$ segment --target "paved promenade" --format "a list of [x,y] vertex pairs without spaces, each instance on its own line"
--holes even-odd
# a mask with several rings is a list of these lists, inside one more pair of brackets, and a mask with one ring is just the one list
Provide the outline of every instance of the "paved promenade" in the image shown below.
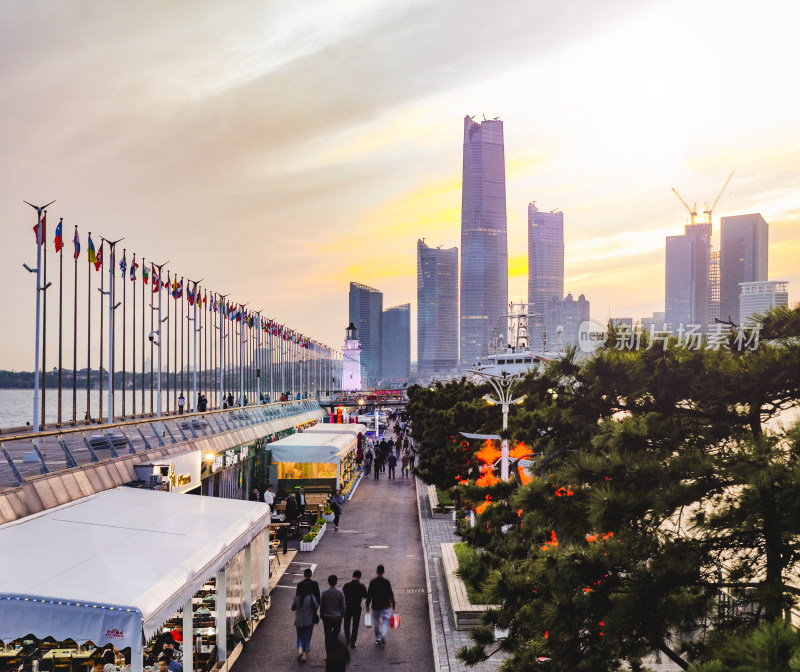
[[[322,590],[326,588],[328,574],[337,574],[341,583],[350,580],[353,569],[361,569],[365,584],[373,577],[378,564],[385,564],[387,577],[392,583],[401,620],[401,628],[389,632],[386,650],[376,646],[371,631],[363,627],[363,614],[357,649],[351,650],[352,660],[348,670],[359,671],[393,670],[399,672],[436,672],[433,655],[425,574],[416,499],[415,478],[388,480],[384,474],[377,482],[372,477],[362,479],[352,499],[347,503],[337,532],[330,526],[316,550],[309,553],[298,553],[272,592],[271,608],[233,667],[233,672],[285,671],[301,667],[296,658],[294,615],[290,608],[296,585],[302,578],[302,571],[310,566]],[[314,629],[309,662],[302,667],[311,670],[324,669],[324,638],[321,624]]]

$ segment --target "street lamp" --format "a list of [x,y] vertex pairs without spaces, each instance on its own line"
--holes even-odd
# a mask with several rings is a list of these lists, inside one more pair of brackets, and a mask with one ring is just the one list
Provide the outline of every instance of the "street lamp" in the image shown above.
[[[483,381],[491,384],[498,398],[493,397],[489,394],[484,395],[483,399],[491,405],[501,405],[503,420],[503,432],[507,431],[509,406],[521,404],[525,400],[526,394],[513,400],[511,392],[513,385],[526,375],[522,373],[509,374],[504,371],[499,375],[483,371],[469,370],[467,371]],[[501,438],[501,480],[505,481],[509,479],[509,443],[507,438]]]

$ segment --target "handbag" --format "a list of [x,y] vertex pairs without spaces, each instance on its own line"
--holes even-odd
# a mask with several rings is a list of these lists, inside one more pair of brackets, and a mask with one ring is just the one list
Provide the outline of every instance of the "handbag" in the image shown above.
[[400,613],[394,612],[390,619],[390,628],[395,629],[400,627],[401,620]]
[[370,612],[366,611],[364,618],[364,623],[365,627],[372,627],[372,617]]

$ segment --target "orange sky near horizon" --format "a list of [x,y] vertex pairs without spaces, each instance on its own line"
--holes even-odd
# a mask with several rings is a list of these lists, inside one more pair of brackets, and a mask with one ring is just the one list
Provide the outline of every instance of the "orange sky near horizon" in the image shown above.
[[0,368],[32,369],[33,284],[21,265],[34,262],[33,213],[22,201],[56,200],[48,221],[64,217],[66,240],[77,223],[83,236],[125,237],[128,253],[169,262],[174,273],[206,279],[204,284],[332,346],[342,347],[350,280],[383,290],[385,306],[412,303],[412,360],[416,359],[416,239],[425,238],[429,245],[459,246],[463,116],[502,117],[505,131],[510,300],[527,299],[527,204],[534,199],[542,210],[561,209],[565,220],[565,291],[587,295],[595,321],[624,315],[636,319],[664,309],[664,236],[681,233],[688,214],[669,189],[675,187],[691,203],[712,202],[731,170],[737,171],[714,213],[714,244],[719,245],[719,217],[760,211],[770,224],[770,279],[789,280],[790,302],[800,301],[800,91],[794,84],[800,48],[793,31],[800,22],[800,4],[785,0],[755,4],[741,0],[667,0],[659,4],[619,0],[576,3],[468,0],[456,6],[440,0],[310,0],[301,4],[250,0],[234,3],[147,0],[135,6],[47,0],[13,0],[0,5],[0,105],[5,120],[0,129],[0,208],[5,244],[0,247],[0,278],[14,290],[17,329],[4,332]]

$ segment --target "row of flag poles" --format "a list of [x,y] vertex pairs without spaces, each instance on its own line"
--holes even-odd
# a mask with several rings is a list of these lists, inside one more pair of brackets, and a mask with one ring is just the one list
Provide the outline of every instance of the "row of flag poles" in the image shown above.
[[[193,280],[165,268],[169,262],[158,263],[118,249],[124,239],[114,241],[88,233],[86,241],[86,399],[84,417],[78,415],[79,344],[79,261],[82,256],[81,237],[76,225],[72,235],[74,268],[72,342],[71,419],[63,414],[65,368],[64,363],[64,218],[56,224],[53,242],[58,259],[58,359],[53,373],[57,375],[57,425],[156,416],[178,412],[181,396],[185,412],[311,396],[340,388],[343,354],[240,303],[200,285],[203,279]],[[38,212],[34,230],[37,248],[36,268],[24,267],[36,276],[36,321],[33,429],[36,433],[46,424],[47,291],[53,284],[47,280],[47,207],[29,204]],[[118,387],[122,389],[121,412],[115,412],[115,394]],[[116,312],[121,308],[121,348],[118,340]],[[92,353],[93,333],[99,333],[99,354]],[[93,324],[92,305],[100,303],[99,319]],[[118,375],[115,359],[119,348],[122,368]],[[99,296],[92,291],[92,277],[97,278]],[[131,409],[127,408],[126,390],[131,389]],[[92,388],[101,391],[93,404]],[[121,296],[118,300],[117,272],[121,283]],[[107,397],[104,417],[103,386]]]

